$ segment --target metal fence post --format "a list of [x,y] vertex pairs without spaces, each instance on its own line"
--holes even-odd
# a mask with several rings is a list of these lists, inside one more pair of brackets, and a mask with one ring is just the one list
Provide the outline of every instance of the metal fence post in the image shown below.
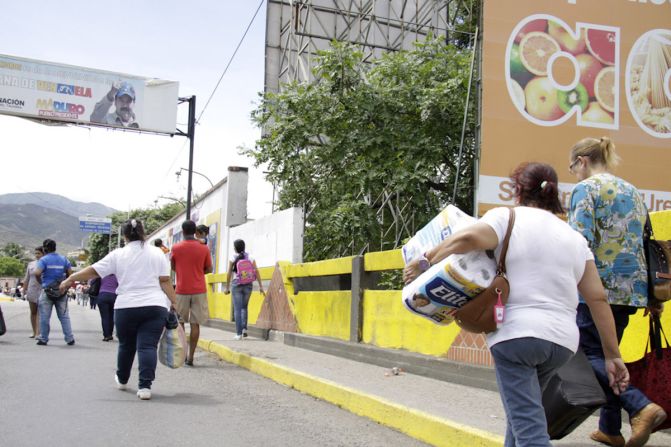
[[355,256],[352,260],[351,289],[350,333],[350,341],[358,343],[362,340],[363,312],[363,298],[365,273],[363,256]]

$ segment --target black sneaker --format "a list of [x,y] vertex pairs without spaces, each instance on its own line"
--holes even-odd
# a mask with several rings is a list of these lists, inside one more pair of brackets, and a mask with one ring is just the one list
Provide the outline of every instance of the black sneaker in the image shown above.
[[247,329],[243,329],[242,333],[242,337],[244,338],[248,337]]
[[67,345],[71,346],[75,344],[75,340],[71,340],[70,342],[67,342]]
[[46,344],[48,343],[42,340],[38,340],[36,343],[36,345],[44,346],[48,345]]

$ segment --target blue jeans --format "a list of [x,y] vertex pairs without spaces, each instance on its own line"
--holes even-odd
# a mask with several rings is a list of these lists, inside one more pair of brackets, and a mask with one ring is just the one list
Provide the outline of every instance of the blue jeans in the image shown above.
[[40,322],[40,335],[38,339],[46,343],[49,339],[50,327],[50,320],[53,307],[57,308],[56,309],[57,316],[60,322],[66,343],[74,341],[74,336],[72,330],[68,309],[68,304],[67,295],[55,301],[50,300],[43,291],[42,291],[38,299],[38,303]]
[[237,335],[242,335],[243,329],[247,329],[248,311],[247,312],[250,297],[253,289],[253,284],[246,284],[242,285],[233,285],[232,290],[234,313],[234,317]]
[[102,328],[104,337],[112,337],[114,326],[114,305],[117,294],[106,292],[101,292],[96,299],[99,312],[100,312]]
[[168,310],[161,306],[146,306],[144,307],[116,309],[114,315],[117,335],[119,342],[117,361],[117,375],[119,382],[125,384],[129,379],[136,351],[138,356],[139,380],[138,388],[145,388],[150,389],[155,376],[158,344],[167,320]]
[[555,372],[571,358],[573,353],[568,349],[549,341],[530,337],[499,342],[490,348],[494,359],[497,381],[507,419],[507,426],[504,447],[546,447],[551,445],[547,429],[547,423],[542,402],[542,392]]
[[[631,385],[623,392],[619,396],[615,395],[609,385],[605,365],[604,355],[601,344],[601,340],[590,312],[589,308],[586,304],[580,303],[577,310],[577,322],[580,332],[580,346],[590,361],[593,369],[607,397],[607,403],[601,409],[599,424],[599,429],[604,433],[610,435],[619,435],[622,423],[620,410],[624,409],[631,417],[651,402],[641,391]],[[621,340],[625,329],[629,322],[629,317],[638,310],[634,307],[618,305],[611,305],[613,313],[618,344]]]

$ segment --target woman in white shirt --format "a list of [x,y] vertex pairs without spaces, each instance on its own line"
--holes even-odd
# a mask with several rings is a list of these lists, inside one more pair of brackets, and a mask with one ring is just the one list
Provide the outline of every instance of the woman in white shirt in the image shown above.
[[[576,322],[578,290],[596,317],[604,348],[611,387],[617,393],[628,385],[629,377],[619,351],[612,314],[591,253],[584,238],[556,215],[563,212],[558,196],[558,181],[556,173],[550,165],[537,163],[523,163],[512,174],[516,202],[515,219],[506,259],[506,267],[510,288],[509,300],[505,307],[505,319],[500,328],[486,336],[494,360],[498,384],[507,417],[505,447],[550,446],[542,400],[542,391],[556,370],[569,360],[577,350],[579,334]],[[479,250],[494,250],[498,258],[508,224],[509,210],[503,207],[490,210],[474,225],[456,233],[425,254],[431,265],[453,254]],[[419,259],[408,264],[404,270],[404,279],[407,284],[421,273]]]
[[139,381],[137,395],[142,400],[151,399],[151,386],[155,377],[158,343],[164,329],[170,307],[175,305],[176,296],[170,280],[170,266],[162,251],[158,248],[145,243],[144,229],[141,222],[132,218],[121,227],[126,243],[124,247],[113,251],[93,265],[71,276],[60,284],[61,290],[66,290],[75,281],[85,281],[96,276],[103,277],[114,274],[118,279],[117,297],[114,307],[114,318],[119,344],[115,379],[119,389],[124,390],[129,379],[135,354],[138,354]]

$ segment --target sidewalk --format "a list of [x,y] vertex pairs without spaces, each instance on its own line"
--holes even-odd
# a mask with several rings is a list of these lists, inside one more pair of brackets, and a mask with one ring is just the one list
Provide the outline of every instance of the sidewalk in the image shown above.
[[[497,392],[457,384],[402,372],[393,376],[391,369],[286,345],[281,340],[267,341],[250,337],[241,341],[233,341],[233,333],[201,325],[200,348],[218,355],[222,359],[280,383],[407,434],[434,446],[502,446],[506,426],[504,410]],[[590,418],[567,438],[552,444],[559,446],[593,446],[602,445],[589,440],[589,434],[596,428],[597,418]],[[671,446],[671,434],[657,433],[650,437],[649,447]],[[622,433],[628,438],[629,428],[626,424]]]

